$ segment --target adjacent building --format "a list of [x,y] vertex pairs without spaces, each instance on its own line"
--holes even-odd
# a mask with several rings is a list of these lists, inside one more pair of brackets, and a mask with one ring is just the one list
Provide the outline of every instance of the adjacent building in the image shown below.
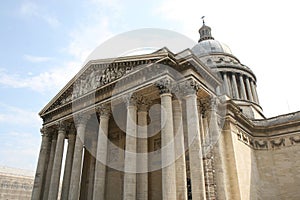
[[30,200],[33,186],[34,178],[34,173],[33,171],[18,169],[8,167],[0,166],[0,200]]

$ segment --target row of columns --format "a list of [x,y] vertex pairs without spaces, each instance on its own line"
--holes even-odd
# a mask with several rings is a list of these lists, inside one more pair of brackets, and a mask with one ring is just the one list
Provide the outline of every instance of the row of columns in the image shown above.
[[237,74],[229,72],[223,72],[224,89],[226,93],[234,98],[237,99],[247,100],[259,104],[259,102],[255,83],[253,80],[248,77],[244,76],[241,74]]
[[[173,97],[167,82],[161,82],[156,85],[160,91],[160,97],[162,110],[161,117],[162,123],[161,132],[162,158],[162,194],[164,200],[187,199],[187,182],[184,140],[181,101]],[[147,156],[147,111],[148,107],[146,103],[140,102],[138,107],[136,100],[131,97],[127,100],[126,145],[125,147],[123,199],[148,199],[148,176],[147,172],[148,164],[148,156],[136,157],[136,153],[145,153]],[[61,168],[63,155],[64,143],[66,136],[66,124],[60,121],[57,125],[58,130],[57,134],[50,134],[43,130],[41,147],[32,197],[33,200],[38,199],[58,199],[58,194]],[[193,84],[189,84],[184,93],[187,124],[187,137],[189,148],[190,172],[193,199],[206,199],[205,190],[205,180],[203,168],[202,148],[200,122],[199,114],[197,108],[197,90],[200,89]],[[82,166],[85,132],[87,121],[90,118],[84,115],[75,117],[76,133],[71,131],[68,135],[68,143],[62,187],[61,199],[78,200],[80,193]],[[105,199],[105,189],[106,167],[105,163],[107,159],[107,141],[110,113],[109,109],[105,106],[100,106],[97,111],[100,119],[97,144],[95,149],[96,153],[96,158],[94,167],[92,196],[94,200],[99,199]],[[136,173],[137,167],[146,173]],[[175,143],[169,142],[174,140],[176,136]]]

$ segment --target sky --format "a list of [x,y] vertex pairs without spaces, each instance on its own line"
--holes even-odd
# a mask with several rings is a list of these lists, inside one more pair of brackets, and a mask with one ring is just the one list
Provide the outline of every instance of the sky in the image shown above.
[[49,1],[31,0],[15,0],[13,1],[3,1],[0,6],[0,100],[0,165],[31,170],[35,171],[41,141],[40,130],[42,123],[38,113],[80,69],[82,64],[88,55],[100,44],[110,38],[124,32],[144,28],[157,28],[175,31],[188,37],[196,42],[199,38],[198,31],[202,24],[201,17],[206,16],[206,24],[212,28],[212,33],[215,39],[228,45],[235,56],[244,64],[251,68],[257,78],[258,95],[266,118],[300,110],[299,75],[299,63],[300,31],[298,19],[300,19],[297,1],[288,0],[284,1],[254,0],[249,1],[231,0],[211,0],[207,1],[197,0],[156,0],[148,1],[126,0],[53,0]]

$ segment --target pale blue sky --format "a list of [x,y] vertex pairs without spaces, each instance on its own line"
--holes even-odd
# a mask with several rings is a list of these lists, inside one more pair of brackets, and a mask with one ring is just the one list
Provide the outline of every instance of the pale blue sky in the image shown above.
[[141,28],[161,28],[176,31],[198,41],[198,30],[201,25],[201,16],[206,15],[206,24],[212,27],[212,33],[214,38],[227,44],[242,63],[250,67],[257,76],[258,91],[261,104],[267,117],[273,116],[289,112],[300,110],[299,95],[299,68],[298,55],[300,44],[300,32],[298,20],[299,16],[297,1],[261,1],[255,0],[249,1],[231,0],[223,1],[219,0],[201,1],[191,0],[181,1],[175,0],[129,1],[113,0],[55,0],[50,1],[16,0],[12,1],[3,1],[0,6],[0,57],[1,61],[0,66],[0,165],[35,170],[41,139],[39,129],[42,123],[37,114],[80,68],[82,63],[92,50],[108,38],[123,32]]

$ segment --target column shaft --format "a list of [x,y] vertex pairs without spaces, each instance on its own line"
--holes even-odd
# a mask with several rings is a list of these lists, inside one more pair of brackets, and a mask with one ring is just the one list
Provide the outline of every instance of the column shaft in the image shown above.
[[247,98],[245,86],[244,82],[243,75],[240,74],[239,76],[240,84],[241,93],[241,97],[243,100],[247,100]]
[[197,110],[197,98],[196,94],[190,94],[185,97],[186,101],[187,124],[188,139],[189,149],[190,171],[191,182],[192,192],[192,196],[193,200],[199,199],[200,200],[206,200],[205,182],[204,178],[203,161],[202,146],[200,138],[199,116]]
[[47,170],[45,186],[44,189],[43,200],[48,200],[49,190],[51,181],[51,177],[53,165],[55,153],[56,146],[57,140],[57,135],[55,134],[52,135],[51,150],[49,158],[48,166]]
[[248,77],[244,80],[246,80],[247,94],[248,92],[249,101],[253,102],[253,95],[251,90],[250,81],[249,83],[249,78]]
[[[41,144],[39,157],[36,171],[33,189],[32,194],[32,200],[39,200],[41,196],[43,183],[44,182],[45,174],[46,170],[45,172],[46,159],[47,153],[49,146],[49,135],[45,133],[42,133],[42,140]],[[41,131],[46,131],[42,129]]]
[[82,164],[83,151],[83,147],[85,136],[85,130],[87,119],[80,118],[76,125],[77,125],[77,132],[75,145],[73,161],[71,177],[69,193],[69,200],[77,200],[79,199],[80,191],[81,180]]
[[137,175],[137,199],[140,200],[147,200],[148,198],[148,156],[147,129],[147,113],[146,109],[142,110],[138,110],[138,130],[137,151],[138,155],[137,160],[137,172],[139,172]]
[[137,132],[136,119],[137,109],[135,105],[132,104],[134,103],[128,103],[131,104],[127,106],[127,116],[126,137],[125,153],[124,174],[124,190],[123,199],[126,200],[135,200],[136,198],[136,148],[137,144],[136,137]]
[[259,104],[258,96],[257,93],[255,85],[253,81],[250,81],[250,83],[252,90],[253,95],[255,103]]
[[161,144],[162,150],[161,148],[162,158],[162,184],[163,200],[176,200],[176,184],[175,159],[174,145],[173,124],[173,120],[172,101],[172,97],[171,93],[164,93],[160,95],[161,99],[161,126],[162,124],[161,133]]
[[176,199],[181,200],[187,200],[187,187],[186,166],[185,158],[184,137],[183,128],[182,113],[181,102],[177,99],[173,101],[173,118],[174,122],[175,152],[175,156],[176,162],[175,160],[176,172]]
[[68,199],[68,195],[69,191],[70,183],[72,168],[73,157],[75,144],[75,133],[73,133],[68,135],[68,145],[66,158],[65,165],[63,181],[62,187],[61,198],[62,200],[67,199]]
[[229,87],[228,78],[226,72],[224,72],[223,77],[224,85],[225,93],[230,96],[230,92]]
[[88,200],[92,200],[93,198],[93,190],[94,186],[95,172],[96,155],[97,149],[97,141],[93,140],[91,145],[90,154],[90,163],[88,177],[88,184],[87,195],[86,199]]
[[236,77],[234,73],[232,73],[233,88],[233,97],[237,99],[241,98],[239,96],[239,95],[237,83]]
[[65,134],[65,128],[63,127],[59,127],[58,135],[55,153],[52,171],[51,179],[48,198],[50,200],[57,200],[58,193],[60,182],[60,178],[62,162],[64,146]]
[[101,115],[100,113],[100,121],[98,133],[97,150],[96,156],[95,177],[94,183],[93,198],[94,200],[101,199],[105,199],[105,184],[106,172],[107,152],[108,131],[109,121],[109,116],[107,115]]

